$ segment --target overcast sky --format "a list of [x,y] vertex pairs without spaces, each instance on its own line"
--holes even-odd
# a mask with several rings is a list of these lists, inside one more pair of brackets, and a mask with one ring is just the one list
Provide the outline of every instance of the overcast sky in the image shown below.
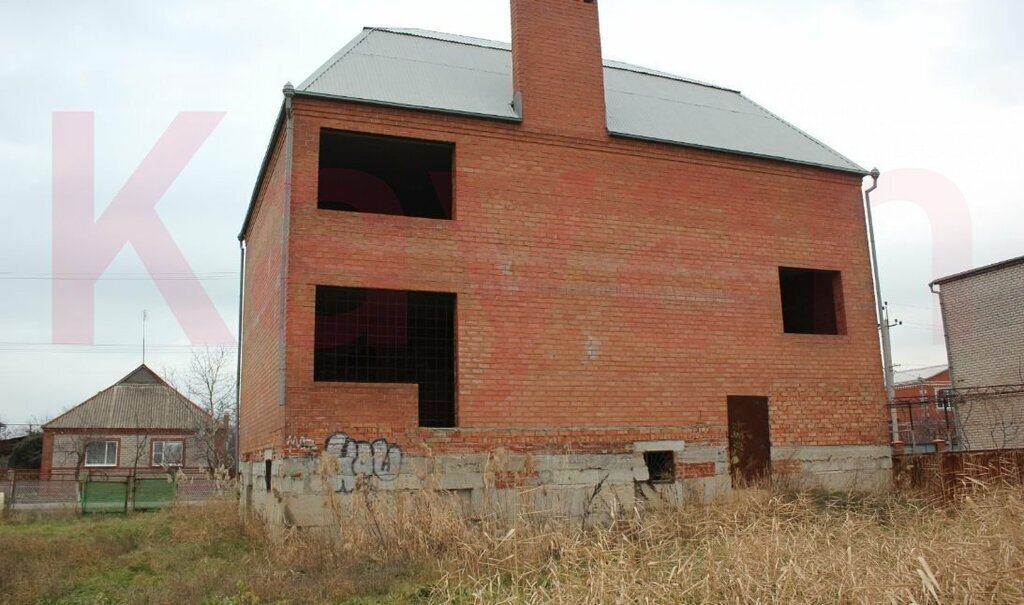
[[[95,346],[51,345],[52,120],[54,112],[95,111],[95,212],[99,215],[180,111],[224,112],[224,117],[156,206],[160,216],[232,334],[237,322],[238,231],[279,105],[284,81],[300,82],[367,25],[415,27],[509,41],[508,0],[333,2],[133,2],[4,2],[0,24],[0,184],[0,419],[11,423],[45,420],[112,383],[140,363],[141,310],[148,309],[148,362],[157,370],[185,365],[191,344],[130,244],[121,250],[96,288]],[[945,362],[944,348],[933,324],[934,298],[926,286],[936,276],[1024,254],[1022,163],[1024,156],[1024,3],[1013,0],[837,1],[601,0],[604,56],[735,88],[861,164],[903,177],[896,190],[903,198],[919,197],[930,188],[940,210],[950,192],[936,193],[936,183],[954,184],[966,201],[970,222],[955,221],[972,238],[933,243],[930,217],[913,198],[879,205],[875,214],[884,295],[904,325],[894,330],[895,361],[902,369]],[[939,269],[933,267],[933,244],[941,251]]]

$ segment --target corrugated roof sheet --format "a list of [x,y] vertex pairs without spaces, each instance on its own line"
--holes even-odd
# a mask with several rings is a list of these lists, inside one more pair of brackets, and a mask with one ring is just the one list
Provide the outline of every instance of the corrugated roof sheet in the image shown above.
[[929,284],[929,286],[940,285],[945,283],[999,270],[1019,264],[1024,263],[1024,256],[1021,256],[960,272],[936,279]]
[[[510,44],[413,29],[367,28],[298,87],[296,92],[351,100],[509,120],[520,120],[511,103],[513,96]],[[615,61],[604,61],[608,132],[618,135],[776,159],[865,174],[866,170],[736,91]]]
[[904,386],[926,381],[949,369],[947,364],[936,365],[897,371],[893,373],[895,386]]
[[167,384],[147,366],[142,365],[117,383],[107,388],[44,425],[48,429],[135,429],[139,428],[178,429],[192,430],[211,422],[212,418],[204,411]]

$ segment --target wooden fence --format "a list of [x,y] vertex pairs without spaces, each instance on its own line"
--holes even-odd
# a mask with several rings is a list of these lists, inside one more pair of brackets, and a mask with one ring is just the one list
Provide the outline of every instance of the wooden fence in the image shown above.
[[893,477],[897,486],[930,492],[951,499],[985,486],[1024,486],[1024,449],[1000,449],[994,450],[948,451],[914,454],[898,454],[893,456]]

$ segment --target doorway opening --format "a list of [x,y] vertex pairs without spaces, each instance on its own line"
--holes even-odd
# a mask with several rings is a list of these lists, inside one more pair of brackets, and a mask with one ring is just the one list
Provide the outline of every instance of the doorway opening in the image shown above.
[[771,449],[768,404],[768,398],[759,396],[728,396],[727,400],[730,471],[733,487],[743,487],[761,482],[769,477],[771,464]]

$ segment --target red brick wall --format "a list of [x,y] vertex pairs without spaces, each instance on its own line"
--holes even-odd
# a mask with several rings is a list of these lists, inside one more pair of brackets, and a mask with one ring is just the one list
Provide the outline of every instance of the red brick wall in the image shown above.
[[256,209],[246,241],[246,254],[244,286],[242,381],[239,415],[240,429],[240,453],[250,455],[283,442],[284,409],[281,404],[281,388],[279,373],[281,312],[280,307],[280,283],[283,255],[282,231],[285,186],[284,161],[284,138],[283,133],[276,141],[261,190],[258,194]]
[[54,445],[53,441],[54,437],[53,433],[49,431],[44,431],[43,436],[41,456],[41,462],[40,471],[43,473],[48,473],[53,467],[53,449]]
[[[704,151],[618,139],[596,143],[523,132],[518,125],[339,102],[297,98],[290,252],[287,373],[286,435],[324,434],[369,422],[381,434],[415,425],[415,390],[387,385],[353,388],[312,382],[315,285],[327,285],[447,291],[458,293],[458,408],[461,427],[523,427],[725,425],[728,394],[768,395],[771,399],[772,438],[775,445],[877,443],[885,442],[883,398],[858,176]],[[455,221],[444,221],[316,209],[318,140],[321,127],[453,141],[456,145]],[[779,265],[842,270],[847,334],[836,336],[783,334],[778,286]],[[246,365],[273,366],[259,355],[252,330],[246,330]],[[244,375],[243,410],[252,405],[254,380]],[[248,452],[255,442],[243,411],[243,448]],[[266,211],[255,223],[253,237],[261,230],[274,215]]]
[[[263,299],[266,309],[276,300],[276,284],[248,278],[261,264],[274,262],[281,206],[264,205],[250,232],[242,389],[242,452],[253,453],[267,444],[283,447],[287,435],[321,440],[334,430],[369,439],[379,436],[431,451],[501,446],[554,447],[545,437],[579,426],[594,429],[572,434],[573,447],[613,448],[629,440],[687,438],[721,443],[726,422],[726,397],[731,394],[769,396],[773,445],[881,444],[887,441],[882,381],[859,176],[697,149],[609,137],[604,130],[603,89],[595,80],[574,85],[560,81],[558,71],[578,59],[518,56],[517,83],[525,90],[525,124],[297,97],[289,251],[285,415],[275,406],[275,324],[255,329]],[[316,383],[313,380],[315,286],[339,286],[457,292],[458,426],[496,431],[429,431],[416,428],[416,387]],[[317,210],[318,150],[321,127],[455,143],[454,221]],[[841,335],[784,334],[779,290],[778,266],[841,270],[846,333]],[[594,5],[579,1],[515,0],[514,24],[523,10],[546,16],[571,14],[570,25]],[[556,35],[567,24],[534,24],[531,35]],[[588,34],[596,42],[596,11]]]
[[939,390],[951,387],[949,370],[947,369],[927,379],[921,383],[908,384],[894,388],[894,397],[897,399],[917,399],[927,397],[935,398]]
[[555,132],[572,136],[599,138],[606,134],[605,95],[597,3],[580,0],[511,0],[513,76],[514,91],[521,94],[523,129],[540,132]]
[[948,433],[956,434],[956,425],[955,412],[939,406],[938,391],[951,387],[950,374],[948,369],[926,379],[923,383],[899,386],[894,389],[894,397],[897,404],[896,411],[897,420],[900,424],[900,439],[911,444],[930,443],[936,436],[945,438]]

